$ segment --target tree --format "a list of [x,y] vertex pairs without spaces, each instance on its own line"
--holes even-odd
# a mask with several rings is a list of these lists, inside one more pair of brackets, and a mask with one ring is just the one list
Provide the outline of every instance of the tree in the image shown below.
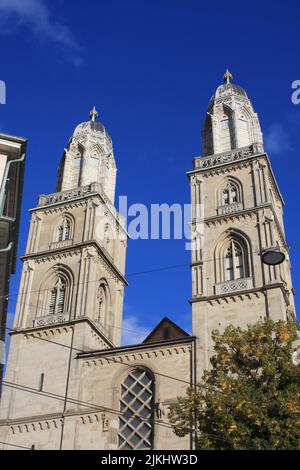
[[179,398],[170,407],[169,419],[177,436],[183,436],[191,432],[191,427],[196,429],[195,448],[203,449],[300,449],[300,365],[296,365],[292,362],[293,342],[297,337],[297,325],[292,322],[275,322],[268,320],[248,326],[247,331],[229,325],[222,335],[216,329],[212,335],[215,353],[211,360],[212,368],[204,374],[203,381],[197,387],[188,389],[186,396]]

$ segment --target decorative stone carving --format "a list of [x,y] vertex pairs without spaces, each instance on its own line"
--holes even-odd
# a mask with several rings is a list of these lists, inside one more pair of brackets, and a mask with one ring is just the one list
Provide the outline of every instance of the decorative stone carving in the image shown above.
[[73,240],[62,240],[64,241],[54,242],[53,242],[49,244],[49,248],[50,250],[54,250],[67,247],[72,245],[73,244]]
[[69,313],[63,313],[65,314],[55,315],[50,315],[39,317],[34,320],[34,326],[41,326],[52,325],[61,323],[66,322],[69,320]]
[[237,212],[242,210],[243,209],[243,205],[241,202],[237,202],[237,203],[230,204],[221,206],[219,206],[217,210],[219,216],[220,215],[225,215]]
[[42,206],[56,203],[65,202],[72,199],[84,197],[85,196],[97,192],[101,194],[104,193],[103,186],[99,183],[93,183],[88,185],[74,189],[55,193],[48,195],[39,195],[38,206]]
[[244,279],[239,279],[231,281],[227,281],[215,285],[215,291],[216,295],[226,294],[228,293],[237,291],[242,290],[252,289],[253,287],[253,282],[252,278],[242,278]]
[[205,157],[199,157],[195,158],[194,163],[194,169],[204,169],[219,166],[224,164],[243,160],[248,158],[254,155],[253,149],[253,145],[242,148],[234,151],[222,153],[221,154]]

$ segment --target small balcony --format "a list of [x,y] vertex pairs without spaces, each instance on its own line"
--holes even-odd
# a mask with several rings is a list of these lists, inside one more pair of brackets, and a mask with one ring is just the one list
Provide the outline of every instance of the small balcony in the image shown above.
[[218,207],[217,210],[218,215],[226,215],[237,212],[243,210],[243,205],[241,202],[237,202],[232,204],[224,205]]
[[233,280],[223,282],[215,285],[215,293],[216,295],[220,295],[238,291],[248,290],[253,288],[253,281],[252,277],[247,277],[249,278],[244,278]]
[[61,323],[63,323],[69,321],[69,314],[70,313],[66,312],[65,313],[52,315],[54,314],[45,315],[47,316],[37,317],[33,322],[33,326],[35,327],[40,326],[44,326],[55,325]]

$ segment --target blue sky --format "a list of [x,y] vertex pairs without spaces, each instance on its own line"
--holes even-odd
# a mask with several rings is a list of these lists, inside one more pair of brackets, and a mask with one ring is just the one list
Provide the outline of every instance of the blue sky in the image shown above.
[[[297,216],[299,205],[299,154],[300,105],[293,105],[291,99],[293,81],[300,78],[298,46],[300,3],[295,1],[203,2],[195,0],[92,0],[88,2],[56,0],[0,0],[0,50],[1,56],[0,79],[7,83],[7,105],[0,105],[0,131],[25,136],[29,139],[24,192],[19,253],[24,255],[29,225],[28,208],[35,206],[38,194],[54,192],[57,168],[63,149],[77,124],[88,119],[88,111],[95,103],[101,119],[112,137],[118,169],[117,193],[128,195],[129,203],[189,203],[189,187],[185,172],[192,168],[192,159],[201,153],[201,128],[209,99],[219,84],[227,67],[232,71],[235,81],[245,88],[259,115],[267,149],[285,202],[285,219],[287,239],[291,249],[294,286],[297,292],[300,273],[297,261],[300,253]],[[128,331],[126,341],[137,341],[166,314],[185,328],[190,329],[191,311],[188,301],[191,291],[190,272],[188,266],[128,277],[130,285],[126,290],[124,313],[126,329],[137,331],[136,335]],[[129,242],[127,256],[127,274],[173,265],[188,264],[190,255],[184,248],[184,240],[142,240]],[[17,293],[21,267],[19,261],[17,274],[11,282],[11,294]],[[11,297],[10,312],[14,311],[16,297]]]

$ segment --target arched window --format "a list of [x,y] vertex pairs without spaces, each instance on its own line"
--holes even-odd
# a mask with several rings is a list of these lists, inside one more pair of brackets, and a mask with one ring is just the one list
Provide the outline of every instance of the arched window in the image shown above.
[[121,415],[119,419],[118,448],[121,450],[149,450],[153,449],[154,431],[153,418],[154,420],[154,384],[152,376],[145,370],[141,368],[132,370],[121,385],[120,409]]
[[238,186],[234,183],[230,181],[226,186],[222,193],[222,205],[228,205],[240,202],[240,195]]
[[104,283],[99,286],[98,295],[98,316],[97,320],[103,325],[105,324],[107,317],[106,312],[107,314],[107,289]]
[[220,116],[219,126],[220,130],[220,147],[219,151],[224,152],[235,148],[234,128],[233,123],[232,110],[228,109],[224,107],[223,112]]
[[64,313],[65,309],[66,291],[66,284],[65,280],[61,277],[58,277],[58,279],[53,288],[51,289],[49,305],[49,314],[52,315],[60,314]]
[[250,145],[250,139],[249,124],[245,116],[241,114],[241,116],[238,120],[237,126],[238,126],[239,147],[242,147]]
[[214,254],[215,258],[214,262],[215,278],[215,294],[223,294],[231,291],[249,289],[253,288],[254,283],[253,270],[253,264],[251,244],[246,234],[238,230],[229,229],[222,235],[216,245]]
[[111,227],[107,224],[105,228],[104,237],[104,244],[105,248],[111,257],[115,256],[114,255],[114,238],[113,233]]
[[62,222],[57,228],[57,241],[59,242],[72,239],[71,238],[71,234],[72,226],[70,219],[67,217],[65,217]]
[[235,240],[230,240],[227,246],[225,258],[225,280],[227,281],[231,280],[240,279],[246,277],[246,255],[242,245]]
[[206,156],[211,155],[214,153],[213,142],[213,136],[212,125],[211,116],[207,114],[205,121],[202,133],[202,137],[203,155]]

